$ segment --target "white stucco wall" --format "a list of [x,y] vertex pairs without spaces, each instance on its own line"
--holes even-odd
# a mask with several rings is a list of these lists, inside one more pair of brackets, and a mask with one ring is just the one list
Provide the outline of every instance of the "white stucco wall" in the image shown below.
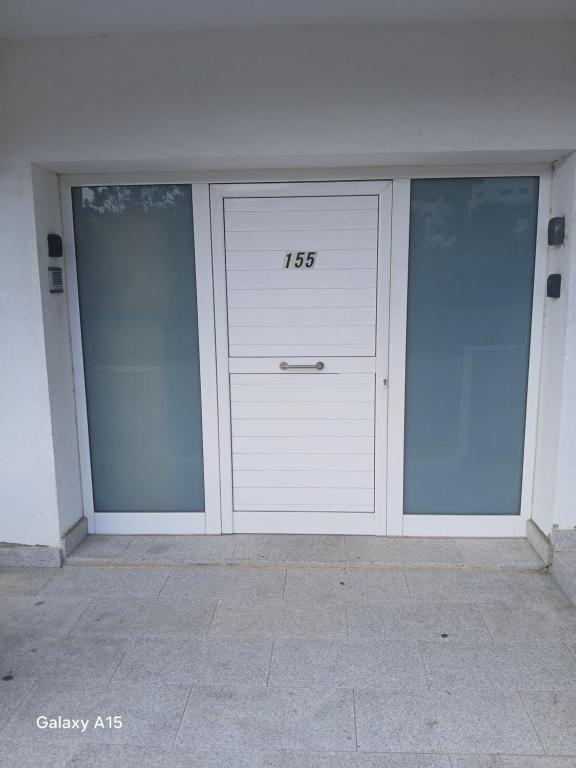
[[[537,441],[537,457],[534,480],[533,519],[542,530],[549,533],[553,525],[564,527],[576,526],[576,511],[572,509],[572,521],[569,518],[570,501],[562,498],[566,493],[566,480],[569,492],[574,500],[576,468],[573,463],[576,446],[569,448],[570,434],[575,438],[576,414],[569,415],[576,404],[576,392],[570,392],[570,372],[576,362],[575,356],[576,348],[573,337],[576,327],[574,304],[576,272],[576,252],[573,237],[576,200],[576,154],[555,164],[550,204],[550,216],[566,216],[567,238],[564,245],[548,247],[547,272],[562,274],[562,291],[559,299],[547,299],[545,303]],[[566,461],[574,465],[566,475]]]
[[36,219],[36,229],[45,341],[50,404],[52,420],[51,428],[59,518],[59,531],[62,536],[82,517],[83,512],[72,368],[72,362],[67,299],[65,294],[50,294],[48,284],[48,266],[64,267],[62,259],[48,257],[47,233],[62,234],[61,213],[58,174],[33,165],[32,174]]
[[[558,333],[551,345],[559,348],[556,353],[560,358],[561,367],[551,369],[542,375],[544,379],[560,382],[561,390],[555,392],[547,401],[548,408],[555,408],[558,421],[558,436],[552,524],[561,529],[576,528],[576,155],[572,155],[567,161],[559,165],[557,170],[556,197],[553,201],[552,214],[566,216],[567,234],[565,246],[549,250],[554,252],[550,271],[561,273],[563,282],[563,323],[558,323]],[[550,461],[549,457],[543,453],[541,462]]]
[[[123,168],[213,169],[350,166],[424,162],[449,156],[451,162],[483,158],[558,157],[576,146],[576,25],[563,24],[474,25],[376,28],[249,30],[1,43],[0,98],[2,117],[0,124],[0,251],[3,279],[0,283],[0,354],[4,368],[0,386],[0,540],[52,544],[72,519],[77,501],[74,483],[59,497],[56,490],[55,449],[72,456],[71,442],[52,434],[48,377],[59,371],[57,392],[71,393],[69,358],[52,365],[52,356],[62,354],[58,344],[46,347],[34,221],[31,162],[59,171]],[[43,210],[46,191],[55,190],[54,179],[34,177],[45,191],[35,198]],[[50,328],[67,344],[65,323],[57,320]],[[53,414],[70,414],[69,405],[52,401]],[[54,226],[53,201],[46,201],[52,212],[41,224]]]

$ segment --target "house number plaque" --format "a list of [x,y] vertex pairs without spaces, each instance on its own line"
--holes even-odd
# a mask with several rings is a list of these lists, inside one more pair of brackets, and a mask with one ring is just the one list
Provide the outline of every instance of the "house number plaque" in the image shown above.
[[315,267],[317,255],[317,251],[302,251],[298,252],[289,252],[285,255],[283,263],[283,268],[288,269],[310,269]]

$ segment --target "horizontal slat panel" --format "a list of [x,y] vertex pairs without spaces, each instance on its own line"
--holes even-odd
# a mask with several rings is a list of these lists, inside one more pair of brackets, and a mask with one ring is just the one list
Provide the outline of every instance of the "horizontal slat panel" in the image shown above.
[[330,438],[310,436],[303,437],[293,436],[234,436],[232,442],[232,449],[235,455],[243,453],[249,454],[265,452],[271,454],[280,453],[278,454],[291,453],[300,455],[311,454],[355,454],[373,456],[374,452],[374,435],[369,436],[331,436]]
[[226,250],[252,250],[256,251],[271,250],[304,251],[326,249],[371,249],[377,247],[377,229],[357,230],[299,230],[280,230],[264,232],[225,232]]
[[358,471],[314,470],[293,470],[287,471],[275,470],[248,471],[236,470],[234,474],[234,482],[235,488],[305,488],[309,489],[323,488],[334,489],[338,488],[353,489],[374,489],[374,473]]
[[225,223],[227,231],[232,232],[294,230],[299,231],[326,230],[363,229],[377,229],[378,210],[361,210],[287,211],[280,211],[226,212]]
[[376,315],[375,307],[356,307],[352,308],[310,308],[306,309],[288,308],[267,308],[263,309],[245,308],[229,309],[228,316],[229,327],[275,327],[288,325],[293,327],[320,326],[326,326],[332,328],[343,326],[375,325]]
[[352,326],[348,327],[340,326],[335,327],[314,325],[307,328],[304,334],[301,327],[280,326],[258,327],[230,327],[229,332],[230,345],[241,344],[259,344],[278,345],[279,349],[286,344],[297,345],[305,340],[306,344],[320,343],[331,344],[373,344],[375,339],[375,330],[373,326]]
[[315,419],[319,420],[350,419],[372,419],[374,414],[374,406],[372,402],[344,402],[336,403],[314,402],[308,403],[304,402],[286,403],[277,402],[259,403],[236,403],[232,403],[232,419],[274,419],[278,420],[293,419]]
[[227,278],[228,290],[256,289],[277,290],[310,290],[360,288],[376,288],[376,270],[346,270],[284,269],[280,262],[276,269],[253,271],[233,271],[228,273]]
[[234,470],[251,470],[255,471],[276,470],[320,470],[368,472],[374,473],[374,456],[367,454],[358,454],[348,453],[344,454],[324,453],[234,453],[233,458]]
[[234,503],[241,505],[263,505],[271,509],[282,509],[285,505],[296,504],[311,508],[316,505],[324,505],[342,507],[353,509],[358,506],[367,507],[372,507],[374,502],[374,493],[373,489],[323,488],[234,488]]
[[340,195],[336,196],[314,196],[308,197],[304,196],[254,197],[224,198],[224,211],[282,211],[293,210],[298,211],[321,210],[373,210],[378,208],[378,197],[374,195]]
[[374,307],[376,303],[376,288],[357,288],[355,289],[319,289],[312,291],[279,290],[271,291],[266,289],[260,290],[228,290],[228,304],[229,308],[288,307]]
[[267,403],[297,402],[323,404],[354,402],[372,404],[374,400],[374,384],[364,385],[332,385],[328,388],[309,385],[301,385],[295,382],[292,387],[291,382],[284,385],[269,386],[265,384],[257,385],[233,385],[232,390],[232,405],[243,403]]
[[269,420],[264,421],[252,420],[232,420],[232,435],[237,436],[251,436],[255,437],[262,436],[303,436],[325,437],[326,443],[330,443],[330,438],[334,436],[361,436],[373,436],[374,430],[374,423],[372,419],[362,420],[351,420],[332,422],[328,420],[305,420],[301,419],[287,420]]
[[[378,205],[376,196],[340,198],[290,198],[226,199],[225,210],[230,357],[245,357],[243,370],[250,370],[250,359],[272,358],[269,368],[255,367],[261,374],[231,374],[231,391],[234,506],[236,510],[315,512],[341,511],[373,512],[374,497],[374,378],[373,374],[293,373],[271,373],[283,358],[294,365],[298,358],[309,363],[325,358],[373,357],[375,349],[375,324]],[[286,251],[315,250],[319,252],[314,270],[283,270]]]
[[[330,269],[375,269],[377,265],[377,249],[363,250],[332,250],[324,249],[318,253],[315,263],[314,270],[319,271]],[[228,251],[226,258],[227,271],[267,269],[274,268],[279,264],[283,264],[287,253],[285,250],[272,250],[268,251]]]
[[230,357],[255,357],[259,356],[274,357],[279,354],[286,356],[314,355],[320,358],[325,357],[338,357],[342,356],[351,357],[365,357],[374,355],[374,344],[368,345],[350,345],[318,343],[307,344],[301,343],[297,345],[280,344],[270,345],[230,345],[229,352]]
[[[319,373],[301,373],[297,374],[273,372],[267,374],[264,380],[260,373],[232,373],[231,378],[232,389],[234,393],[235,387],[251,385],[263,385],[267,387],[277,387],[293,386],[295,391],[300,387],[310,386],[327,387],[339,387],[343,385],[370,385],[374,387],[375,379],[373,373]],[[311,362],[305,359],[297,359],[290,362]],[[342,366],[342,360],[338,364]]]

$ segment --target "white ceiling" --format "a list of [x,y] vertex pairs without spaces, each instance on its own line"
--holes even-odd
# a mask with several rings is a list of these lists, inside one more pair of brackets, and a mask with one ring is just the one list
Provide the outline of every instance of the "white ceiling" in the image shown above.
[[470,22],[477,21],[525,21],[576,20],[576,0],[0,0],[0,38],[20,38],[134,33],[196,29],[283,26],[315,26],[363,24]]

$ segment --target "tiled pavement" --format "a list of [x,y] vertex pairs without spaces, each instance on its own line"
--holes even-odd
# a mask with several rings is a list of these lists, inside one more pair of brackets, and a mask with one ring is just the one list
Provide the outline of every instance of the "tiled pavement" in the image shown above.
[[[576,608],[562,594],[526,542],[246,536],[242,537],[92,537],[75,552],[63,570],[0,568],[0,768],[83,768],[576,768]],[[89,719],[87,731],[39,729],[35,720],[40,716]],[[122,716],[122,729],[94,728],[97,716]]]

